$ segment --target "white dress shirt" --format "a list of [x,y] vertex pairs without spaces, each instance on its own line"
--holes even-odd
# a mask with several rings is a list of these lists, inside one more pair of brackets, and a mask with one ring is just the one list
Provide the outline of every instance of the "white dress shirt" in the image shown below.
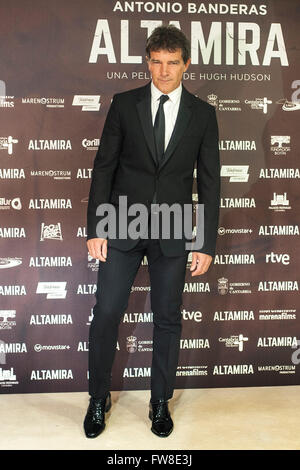
[[[172,134],[177,117],[180,101],[182,90],[182,82],[175,90],[168,94],[169,98],[164,104],[165,124],[165,151],[167,147]],[[159,105],[159,100],[160,96],[164,94],[154,85],[151,80],[151,100],[152,122],[154,126],[156,113],[158,109]]]

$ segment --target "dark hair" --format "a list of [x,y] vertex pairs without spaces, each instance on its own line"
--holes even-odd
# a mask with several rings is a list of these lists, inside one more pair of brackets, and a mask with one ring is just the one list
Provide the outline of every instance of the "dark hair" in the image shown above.
[[163,49],[173,53],[176,49],[180,48],[182,52],[182,57],[185,64],[190,57],[190,52],[191,48],[189,40],[186,37],[179,29],[172,25],[166,26],[160,26],[154,29],[152,33],[148,38],[146,44],[146,52],[149,59],[151,51],[157,51]]

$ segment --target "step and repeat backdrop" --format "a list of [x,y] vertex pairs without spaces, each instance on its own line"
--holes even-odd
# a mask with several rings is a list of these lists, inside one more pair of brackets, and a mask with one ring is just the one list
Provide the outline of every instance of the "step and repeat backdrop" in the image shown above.
[[[184,84],[188,90],[215,107],[219,124],[222,192],[216,257],[208,273],[197,277],[190,276],[190,257],[187,266],[182,309],[183,327],[176,388],[263,386],[299,384],[300,340],[299,285],[299,155],[300,78],[298,28],[300,19],[299,0],[197,2],[82,0],[14,0],[10,2],[0,1],[0,247],[0,392],[7,393],[86,391],[88,386],[88,336],[95,296],[98,262],[88,256],[86,245],[86,211],[93,164],[113,94],[144,85],[150,81],[144,50],[146,39],[157,25],[172,23],[181,29],[192,42],[191,65],[184,76]],[[149,389],[152,352],[152,318],[147,260],[145,256],[135,280],[127,309],[121,322],[112,379],[112,390]],[[195,183],[193,199],[198,202]]]

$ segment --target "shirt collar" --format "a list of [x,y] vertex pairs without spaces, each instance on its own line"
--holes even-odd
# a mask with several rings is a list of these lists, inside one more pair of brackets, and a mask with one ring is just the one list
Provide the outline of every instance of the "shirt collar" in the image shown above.
[[[179,98],[180,98],[182,90],[182,82],[180,82],[180,85],[174,90],[168,94],[170,100],[174,103],[176,103]],[[163,93],[154,85],[153,81],[151,81],[151,94],[152,98],[154,101],[158,100]]]

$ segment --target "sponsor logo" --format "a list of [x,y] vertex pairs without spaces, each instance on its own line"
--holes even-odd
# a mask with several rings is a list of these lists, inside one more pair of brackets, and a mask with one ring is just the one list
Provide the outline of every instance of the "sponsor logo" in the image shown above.
[[258,320],[262,320],[294,320],[297,318],[296,315],[296,310],[294,309],[269,309],[265,310],[259,310]]
[[[14,96],[0,95],[0,108],[13,108],[14,106]],[[0,90],[1,92],[1,88]]]
[[17,210],[21,210],[22,208],[22,206],[21,201],[19,197],[17,197],[13,199],[0,198],[0,210],[3,209],[1,210],[5,209],[6,210],[11,208]]
[[38,104],[46,106],[44,107],[55,108],[64,108],[65,99],[64,98],[44,97],[22,97],[21,99],[21,103],[24,104]]
[[218,278],[218,291],[220,295],[224,295],[228,293],[228,279],[224,278],[220,278],[219,280]]
[[201,365],[197,366],[179,366],[177,367],[176,376],[180,377],[185,376],[207,376],[208,374],[208,366],[206,365]]
[[249,171],[249,165],[222,165],[221,168],[221,174],[220,172],[221,177],[227,177],[229,178],[229,182],[248,182],[249,176],[248,169]]
[[182,316],[183,320],[193,320],[196,322],[201,322],[202,320],[202,312],[198,311],[188,311],[184,309],[182,311]]
[[12,267],[19,266],[21,263],[22,265],[22,258],[10,258],[6,257],[8,258],[0,258],[0,269],[10,268]]
[[250,100],[246,99],[245,102],[246,104],[250,105],[250,108],[256,110],[263,110],[261,111],[265,114],[267,114],[269,104],[272,104],[272,100],[270,100],[266,97],[262,97],[264,98],[255,98],[254,100]]
[[4,388],[5,387],[10,387],[14,385],[18,385],[20,383],[15,379],[17,378],[14,372],[14,370],[12,366],[10,369],[6,369],[0,368],[0,386]]
[[229,228],[219,227],[218,230],[218,234],[221,236],[229,234],[250,234],[254,231],[252,229],[246,228]]
[[59,351],[63,350],[63,351],[71,349],[69,345],[47,345],[35,344],[34,346],[34,350],[35,352],[48,351]]
[[51,178],[55,180],[70,180],[71,178],[71,170],[31,170],[30,172],[30,176],[35,177],[47,177]]
[[137,340],[137,337],[136,337],[132,335],[126,338],[126,348],[129,353],[142,352],[147,352],[153,351],[153,346],[152,348],[153,341],[151,340]]
[[98,148],[100,143],[100,139],[99,138],[91,139],[93,140],[87,139],[86,138],[82,140],[82,146],[87,150],[96,151]]
[[280,374],[294,374],[296,373],[296,369],[295,365],[265,365],[261,366],[258,366],[257,369],[258,372],[276,372]]
[[244,346],[244,342],[249,340],[249,338],[248,337],[244,337],[243,334],[240,334],[236,335],[231,335],[230,337],[226,338],[219,338],[219,342],[221,342],[225,343],[225,346],[228,347],[237,347],[239,351],[243,351]]
[[283,155],[287,155],[288,152],[290,152],[291,147],[287,144],[290,144],[290,136],[286,135],[284,136],[271,136],[270,139],[270,147],[271,153],[272,151],[275,156]]
[[292,209],[291,208],[290,204],[289,206],[289,201],[287,198],[287,194],[286,192],[282,194],[278,194],[274,192],[273,194],[273,198],[270,202],[271,206],[270,204],[269,209],[273,210],[276,212],[283,212],[286,210]]
[[88,252],[88,261],[87,266],[93,271],[98,271],[99,267],[99,259],[93,259]]
[[[16,325],[16,321],[14,320],[16,316],[16,310],[0,310],[0,330],[5,330],[12,329],[12,327]],[[1,319],[2,317],[2,321]]]
[[127,350],[129,353],[133,353],[137,351],[137,337],[133,336],[131,336],[126,338],[126,346]]
[[250,282],[229,282],[227,278],[222,277],[218,279],[218,292],[220,295],[233,294],[248,294],[252,292],[250,286]]
[[241,111],[241,103],[239,99],[219,99],[217,95],[213,93],[211,93],[211,94],[207,96],[207,102],[218,109],[220,111],[231,111],[235,112],[237,111]]
[[295,111],[300,110],[300,104],[299,102],[291,101],[286,100],[288,99],[282,98],[284,99],[280,99],[275,103],[283,105],[282,106],[282,110],[287,111]]
[[281,254],[277,254],[273,252],[269,253],[267,253],[265,257],[266,261],[266,263],[281,263],[285,265],[291,264],[290,263],[290,255],[285,253],[286,254],[279,253]]
[[73,101],[72,104],[74,106],[80,106],[82,109],[82,111],[99,111],[101,105],[100,100],[100,96],[102,95],[74,95]]
[[47,294],[46,297],[48,299],[62,299],[66,298],[66,285],[67,283],[65,281],[61,282],[43,282],[39,281],[37,286],[36,293],[39,294]]
[[7,150],[8,155],[10,156],[13,154],[14,144],[16,144],[18,143],[18,139],[17,139],[12,136],[7,136],[9,137],[0,137],[0,150]]
[[41,232],[40,241],[43,241],[47,239],[58,240],[62,241],[63,240],[61,227],[61,223],[59,222],[56,224],[52,224],[46,225],[45,223],[41,223]]
[[131,288],[131,292],[149,292],[151,289],[151,287],[149,286],[132,286]]

